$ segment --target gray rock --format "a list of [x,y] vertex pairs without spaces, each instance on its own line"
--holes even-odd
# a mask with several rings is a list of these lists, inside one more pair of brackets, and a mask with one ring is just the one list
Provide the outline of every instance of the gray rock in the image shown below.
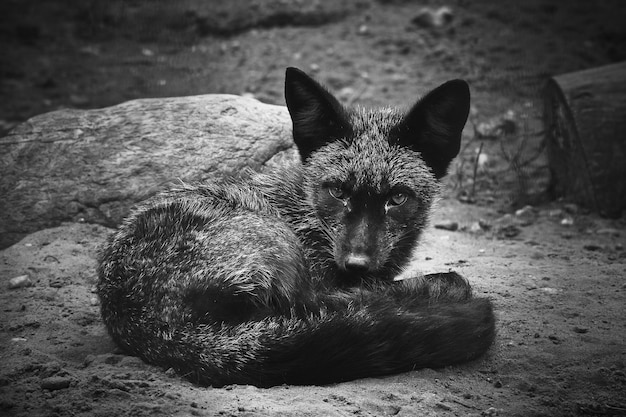
[[[245,165],[258,170],[277,154],[292,147],[290,118],[285,107],[265,104],[249,98],[229,95],[203,95],[190,97],[134,100],[110,107],[96,110],[61,110],[33,117],[0,141],[0,249],[13,244],[26,234],[45,228],[59,225],[62,221],[83,221],[111,226],[118,224],[132,205],[154,194],[171,183],[204,181],[221,174],[238,173]],[[298,156],[291,150],[283,160],[293,161]]]
[[28,275],[20,275],[9,280],[8,288],[10,289],[14,289],[26,287],[29,287],[33,285],[32,281]]
[[54,377],[43,378],[40,384],[42,389],[52,391],[69,388],[72,382],[72,379],[68,377],[64,377],[52,376]]

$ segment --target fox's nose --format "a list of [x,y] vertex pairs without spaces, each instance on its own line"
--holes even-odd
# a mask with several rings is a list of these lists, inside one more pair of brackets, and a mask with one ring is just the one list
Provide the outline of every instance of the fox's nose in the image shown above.
[[364,271],[368,270],[371,264],[371,259],[368,255],[351,253],[346,256],[345,262],[345,266],[346,270],[355,271]]

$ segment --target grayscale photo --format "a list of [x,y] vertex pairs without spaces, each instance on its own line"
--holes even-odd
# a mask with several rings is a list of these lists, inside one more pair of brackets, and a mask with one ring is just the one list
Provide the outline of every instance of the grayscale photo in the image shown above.
[[473,417],[626,416],[626,1],[348,0],[3,0],[0,6],[0,352],[0,416],[70,417],[83,416],[469,416]]

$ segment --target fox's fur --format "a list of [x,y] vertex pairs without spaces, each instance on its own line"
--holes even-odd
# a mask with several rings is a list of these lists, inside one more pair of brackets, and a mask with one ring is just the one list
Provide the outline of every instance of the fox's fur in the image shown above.
[[490,348],[494,335],[494,318],[489,300],[472,297],[468,282],[453,272],[400,281],[393,280],[411,258],[439,188],[439,180],[459,150],[461,134],[469,109],[469,90],[466,83],[455,79],[429,93],[405,114],[393,109],[344,109],[330,93],[298,69],[290,68],[286,72],[285,95],[293,123],[294,138],[303,164],[268,173],[198,185],[184,185],[164,192],[137,207],[110,239],[100,256],[98,288],[102,315],[111,336],[122,349],[155,364],[170,367],[198,383],[216,386],[227,384],[321,384],[426,367],[440,367],[474,359]]

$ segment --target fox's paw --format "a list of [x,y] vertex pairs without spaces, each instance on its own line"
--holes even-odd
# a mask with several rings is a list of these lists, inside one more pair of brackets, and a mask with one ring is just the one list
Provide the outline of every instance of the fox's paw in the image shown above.
[[400,285],[405,291],[408,290],[412,293],[418,295],[420,299],[426,299],[432,301],[440,300],[443,301],[451,301],[455,302],[468,300],[472,298],[472,290],[468,281],[456,272],[444,272],[425,275],[400,281]]
[[451,271],[449,272],[428,274],[424,276],[425,286],[427,293],[427,297],[431,299],[441,300],[458,301],[469,300],[472,296],[472,290],[468,280],[455,272]]

